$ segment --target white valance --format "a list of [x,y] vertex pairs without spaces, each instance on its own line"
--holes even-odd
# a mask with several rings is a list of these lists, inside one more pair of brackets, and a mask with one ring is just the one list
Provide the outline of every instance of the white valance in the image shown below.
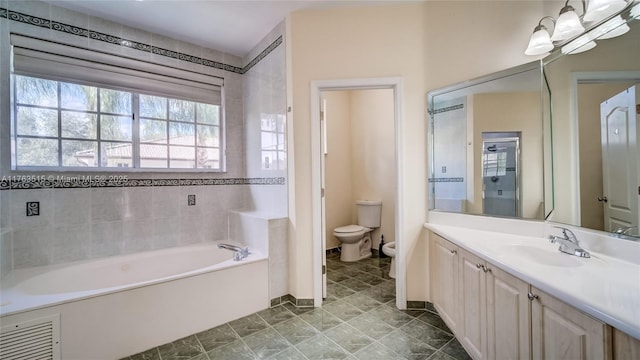
[[195,101],[221,104],[221,91],[224,79],[217,77],[134,59],[16,34],[11,34],[11,41],[13,53],[13,72],[17,74],[54,79],[64,81],[108,86],[175,98],[182,98]]

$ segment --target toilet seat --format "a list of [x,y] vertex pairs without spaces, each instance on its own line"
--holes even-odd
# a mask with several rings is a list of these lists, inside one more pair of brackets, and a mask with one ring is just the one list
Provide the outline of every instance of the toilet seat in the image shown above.
[[357,225],[348,225],[340,227],[334,229],[334,232],[343,233],[352,233],[361,231],[365,229],[364,227]]

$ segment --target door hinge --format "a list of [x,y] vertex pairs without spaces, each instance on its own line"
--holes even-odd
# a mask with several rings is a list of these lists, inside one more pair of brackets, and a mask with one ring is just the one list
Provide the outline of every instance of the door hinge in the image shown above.
[[325,275],[326,273],[326,265],[322,265],[322,275]]
[[636,113],[640,115],[640,104],[636,104]]
[[321,190],[321,197],[324,197],[325,195],[325,190],[323,187]]

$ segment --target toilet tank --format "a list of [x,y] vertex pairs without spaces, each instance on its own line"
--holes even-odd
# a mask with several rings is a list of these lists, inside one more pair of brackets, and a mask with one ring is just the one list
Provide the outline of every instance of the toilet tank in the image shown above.
[[380,227],[381,215],[381,201],[364,200],[356,201],[358,214],[358,225],[370,228],[376,228]]

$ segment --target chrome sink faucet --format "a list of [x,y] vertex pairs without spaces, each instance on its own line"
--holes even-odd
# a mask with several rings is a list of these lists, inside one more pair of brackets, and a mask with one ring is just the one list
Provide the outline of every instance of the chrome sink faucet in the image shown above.
[[556,227],[562,230],[564,237],[562,237],[551,235],[549,237],[551,243],[558,243],[559,245],[558,250],[562,252],[580,257],[586,258],[590,258],[589,252],[581,248],[578,240],[574,233],[570,230],[566,228],[560,227]]
[[615,230],[615,234],[620,235],[628,235],[629,232],[634,229],[638,229],[638,226],[633,225],[631,226],[622,226]]
[[249,251],[248,247],[244,247],[244,248],[237,246],[229,244],[227,244],[221,243],[223,244],[218,244],[218,248],[230,250],[234,252],[234,258],[233,256],[234,261],[239,261],[244,259],[249,255]]

